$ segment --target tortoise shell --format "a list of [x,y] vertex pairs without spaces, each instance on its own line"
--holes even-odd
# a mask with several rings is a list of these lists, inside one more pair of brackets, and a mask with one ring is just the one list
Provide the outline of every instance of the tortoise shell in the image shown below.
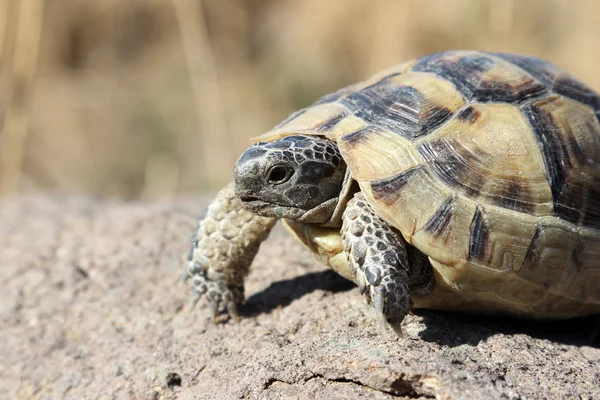
[[431,295],[414,299],[416,307],[463,309],[487,308],[540,317],[565,317],[600,312],[600,163],[600,97],[585,85],[557,67],[538,58],[498,53],[455,51],[431,55],[396,66],[365,81],[324,97],[311,106],[293,114],[271,131],[257,138],[269,141],[293,134],[321,135],[336,141],[353,177],[376,212],[401,232],[406,240],[429,257],[436,272],[436,287]]

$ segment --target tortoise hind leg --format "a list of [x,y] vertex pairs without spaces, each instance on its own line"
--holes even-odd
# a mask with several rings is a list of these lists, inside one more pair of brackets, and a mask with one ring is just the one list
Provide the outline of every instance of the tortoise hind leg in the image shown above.
[[410,293],[425,294],[431,289],[434,281],[432,266],[424,255],[406,244],[401,234],[376,214],[361,193],[357,193],[348,203],[343,218],[342,234],[344,250],[348,257],[351,272],[356,275],[354,280],[372,305],[383,324],[388,323],[398,335],[401,335],[400,324],[409,311],[412,305]]

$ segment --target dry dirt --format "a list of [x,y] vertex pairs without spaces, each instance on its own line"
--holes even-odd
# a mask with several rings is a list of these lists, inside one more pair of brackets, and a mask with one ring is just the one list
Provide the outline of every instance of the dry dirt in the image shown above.
[[247,304],[241,309],[242,323],[236,324],[223,317],[220,324],[211,324],[205,302],[191,311],[188,307],[189,286],[176,284],[187,249],[187,239],[208,199],[155,203],[128,203],[72,198],[9,198],[0,202],[0,276],[3,282],[0,298],[0,398],[87,399],[105,398],[168,399],[300,399],[413,398],[472,399],[600,398],[600,345],[589,338],[599,327],[593,318],[557,323],[529,322],[506,318],[488,318],[422,311],[406,320],[404,340],[380,334],[373,313],[356,288],[312,260],[311,256],[278,228],[264,245],[247,280]]

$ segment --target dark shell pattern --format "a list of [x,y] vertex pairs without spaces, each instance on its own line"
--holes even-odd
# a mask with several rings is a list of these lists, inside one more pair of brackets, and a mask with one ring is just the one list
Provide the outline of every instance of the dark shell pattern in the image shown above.
[[336,140],[354,178],[375,210],[402,233],[407,240],[430,257],[436,270],[438,296],[415,301],[416,305],[453,308],[457,293],[495,309],[536,316],[561,317],[600,312],[600,97],[580,81],[548,62],[532,57],[498,53],[455,51],[428,56],[399,65],[368,80],[324,97],[309,108],[297,112],[260,139],[267,140],[298,133],[320,135]]

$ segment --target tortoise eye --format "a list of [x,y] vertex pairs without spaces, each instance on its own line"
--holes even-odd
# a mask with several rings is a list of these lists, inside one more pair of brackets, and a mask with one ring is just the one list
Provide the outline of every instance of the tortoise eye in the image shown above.
[[289,167],[284,165],[276,165],[269,170],[267,174],[267,179],[268,183],[276,184],[280,184],[285,182],[290,179],[293,174],[293,170]]

